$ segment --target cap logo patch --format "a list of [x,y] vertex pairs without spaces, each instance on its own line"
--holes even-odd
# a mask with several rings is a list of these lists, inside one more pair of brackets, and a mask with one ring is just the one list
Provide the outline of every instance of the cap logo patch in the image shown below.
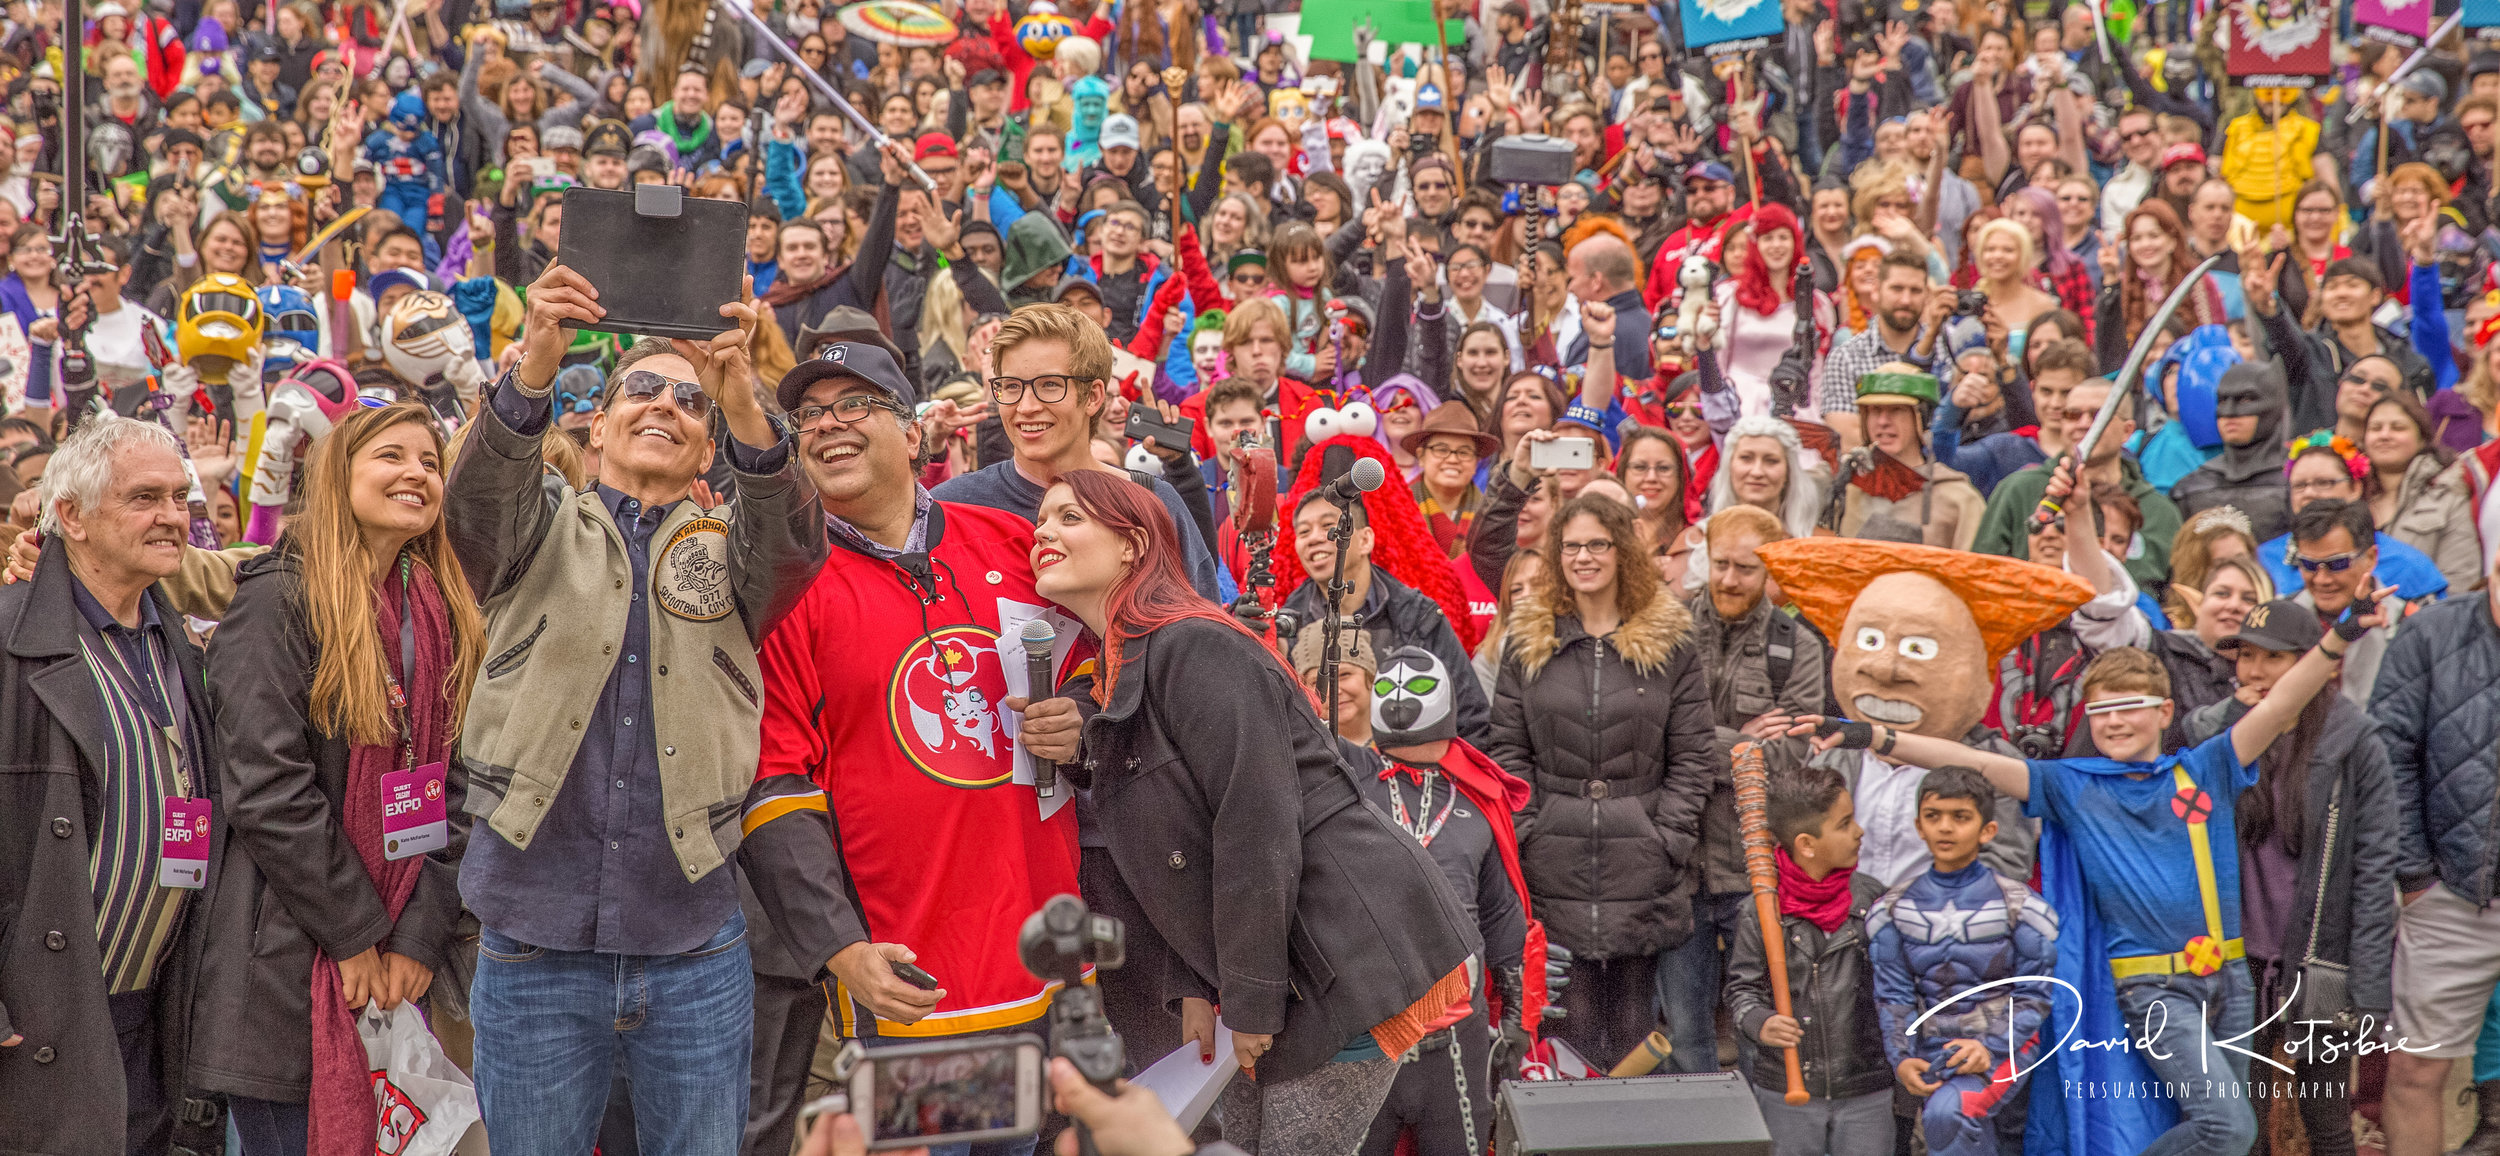
[[821,359],[833,363],[843,363],[845,359],[846,347],[840,344],[833,344],[825,348],[821,354]]

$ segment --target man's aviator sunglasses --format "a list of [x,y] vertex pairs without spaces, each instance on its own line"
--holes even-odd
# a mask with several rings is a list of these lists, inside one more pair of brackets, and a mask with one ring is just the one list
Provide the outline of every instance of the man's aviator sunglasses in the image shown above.
[[697,383],[672,379],[648,370],[634,369],[619,376],[613,384],[624,400],[647,403],[665,391],[672,391],[676,406],[699,421],[708,418],[713,402]]

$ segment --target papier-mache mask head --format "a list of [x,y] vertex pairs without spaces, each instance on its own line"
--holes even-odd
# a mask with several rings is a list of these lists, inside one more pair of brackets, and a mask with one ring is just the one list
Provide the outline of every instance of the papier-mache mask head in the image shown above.
[[1384,748],[1417,746],[1457,737],[1450,674],[1440,659],[1429,651],[1415,646],[1401,646],[1388,651],[1382,658],[1373,688],[1372,718],[1376,744]]

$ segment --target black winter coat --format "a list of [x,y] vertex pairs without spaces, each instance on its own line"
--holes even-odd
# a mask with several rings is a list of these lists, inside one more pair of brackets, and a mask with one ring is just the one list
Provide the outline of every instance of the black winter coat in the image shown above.
[[[104,775],[90,755],[108,747],[102,694],[80,651],[81,616],[73,601],[71,572],[58,536],[47,540],[33,581],[0,588],[0,836],[0,1039],[20,1033],[19,1045],[0,1049],[0,1152],[54,1156],[124,1156],[127,1114],[125,1069],[107,1003],[88,860],[103,803]],[[153,1063],[167,1098],[179,1097],[189,1040],[189,1014],[206,921],[198,917],[219,895],[223,872],[212,857],[205,888],[194,893],[153,985],[159,1038]],[[172,650],[192,718],[205,724],[211,711],[199,653],[180,632],[178,611],[155,590],[149,591],[172,637]],[[212,799],[211,849],[225,845],[227,810],[217,782],[218,752],[200,751],[194,786]]]
[[1693,642],[1688,609],[1662,591],[1638,614],[1603,639],[1586,635],[1577,617],[1557,617],[1542,598],[1523,599],[1514,609],[1493,704],[1493,740],[1485,752],[1536,787],[1534,799],[1518,818],[1523,873],[1547,933],[1583,960],[1644,957],[1680,943],[1690,934],[1705,807],[1714,787],[1717,742],[1704,662]]
[[[1803,918],[1782,916],[1791,1004],[1805,1036],[1798,1048],[1805,1088],[1814,1097],[1828,1101],[1884,1091],[1895,1083],[1874,1004],[1864,920],[1872,904],[1884,894],[1883,885],[1861,872],[1851,878],[1851,910],[1845,922],[1828,934]],[[1768,980],[1762,929],[1753,904],[1747,904],[1729,953],[1724,995],[1731,1016],[1747,1037],[1759,1044],[1761,1027],[1776,1011]],[[1760,1046],[1751,1077],[1756,1086],[1776,1093],[1786,1087],[1783,1051]]]
[[1229,1027],[1277,1036],[1258,1068],[1262,1080],[1286,1080],[1315,1070],[1357,1037],[1408,1008],[1483,946],[1471,917],[1425,849],[1366,802],[1304,692],[1260,643],[1223,622],[1186,618],[1127,644],[1109,704],[1084,723],[1082,762],[1065,768],[1090,794],[1118,874],[1103,908],[1142,914],[1180,963],[1163,981],[1166,1003],[1187,995],[1218,1001]]
[[455,873],[471,820],[462,805],[467,777],[456,759],[447,774],[451,845],[428,856],[409,900],[394,923],[343,826],[350,745],[344,737],[322,734],[309,718],[311,684],[318,657],[304,608],[299,555],[286,545],[243,563],[231,606],[209,650],[232,838],[220,852],[227,884],[210,911],[190,1071],[196,1087],[291,1103],[305,1102],[311,1086],[310,973],[316,946],[334,959],[348,959],[372,947],[409,957],[436,972],[434,991],[453,992],[461,985],[446,973],[461,907]]
[[2500,823],[2500,633],[2486,599],[2464,598],[2432,605],[2402,622],[2381,663],[2368,714],[2380,723],[2396,789],[2399,844],[2397,880],[2407,893],[2437,880],[2468,902],[2484,905],[2494,898],[2495,823]]

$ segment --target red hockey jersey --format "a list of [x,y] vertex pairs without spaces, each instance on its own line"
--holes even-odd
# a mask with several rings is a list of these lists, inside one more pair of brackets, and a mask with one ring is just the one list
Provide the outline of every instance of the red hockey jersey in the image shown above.
[[928,560],[936,591],[925,601],[899,565],[837,547],[797,608],[766,638],[758,656],[766,689],[758,779],[793,773],[812,778],[829,796],[836,847],[871,939],[908,945],[947,993],[934,1012],[917,1023],[858,1025],[852,1000],[836,998],[844,1033],[907,1037],[955,1035],[1031,1022],[1048,1011],[1050,989],[1020,966],[1015,943],[1023,921],[1055,894],[1078,892],[1076,822],[1072,805],[1042,820],[1033,788],[1011,783],[1012,749],[1004,727],[1005,663],[1025,661],[1017,640],[999,641],[1001,604],[1049,605],[1034,592],[1029,563],[1032,526],[1012,513],[938,502],[931,510]]

